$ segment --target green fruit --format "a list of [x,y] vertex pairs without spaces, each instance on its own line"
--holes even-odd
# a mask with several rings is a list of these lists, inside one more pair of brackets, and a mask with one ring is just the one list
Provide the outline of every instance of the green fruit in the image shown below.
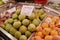
[[34,24],[30,24],[28,27],[28,30],[32,32],[36,30],[36,26]]
[[21,40],[27,40],[27,37],[24,35],[20,35],[22,36],[18,39]]
[[30,16],[27,17],[31,20],[32,20],[36,18],[36,16],[33,12]]
[[38,26],[40,22],[39,20],[35,19],[31,22],[35,25]]
[[7,23],[13,23],[13,19],[11,18],[10,17],[7,21],[9,22]]
[[43,9],[41,9],[40,8],[39,13],[44,14],[45,13]]
[[40,19],[45,19],[43,18],[47,15],[45,14],[44,14],[40,16]]
[[27,27],[23,26],[22,25],[19,29],[20,32],[24,34],[27,30]]
[[26,26],[29,25],[30,21],[28,19],[24,19],[22,22],[22,24]]
[[3,5],[4,4],[1,0],[0,3],[0,5]]
[[40,10],[36,10],[36,16],[39,16],[43,13],[40,13]]
[[1,26],[4,30],[6,26],[4,24]]
[[9,33],[10,31],[10,34],[14,35],[16,33],[16,29],[15,29],[12,27],[11,26]]
[[15,28],[19,28],[21,26],[21,22],[19,21],[15,22],[13,24],[14,29]]
[[7,19],[4,23],[5,25],[8,24],[8,20]]
[[14,22],[17,22],[18,20],[19,19],[14,19]]
[[30,37],[31,33],[30,31],[26,31],[25,34],[27,37]]
[[17,19],[18,15],[17,14],[13,14],[12,17],[13,19]]
[[9,32],[11,27],[13,26],[10,24],[6,24],[5,30]]
[[18,14],[20,14],[20,10],[17,9],[15,13],[16,14],[20,15]]
[[24,14],[20,14],[22,15],[18,15],[20,16],[18,17],[20,21],[24,20],[26,17],[26,15]]
[[17,30],[14,36],[18,39],[19,39],[19,38],[21,35],[22,34],[18,31]]

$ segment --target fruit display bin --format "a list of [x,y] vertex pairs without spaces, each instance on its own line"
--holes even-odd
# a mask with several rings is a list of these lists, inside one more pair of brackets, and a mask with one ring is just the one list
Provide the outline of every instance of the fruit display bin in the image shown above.
[[60,12],[60,4],[48,3],[46,6],[51,8]]
[[6,10],[7,10],[15,6],[15,4],[13,3],[7,3],[1,6],[0,7],[0,13],[5,11]]
[[[59,25],[60,22],[56,20],[59,20],[60,18],[60,14],[58,14],[54,12],[48,11],[47,9],[48,12],[46,13],[51,13],[47,15],[43,20],[38,27],[37,26],[36,32],[33,33],[28,40],[55,40],[56,37],[56,39],[57,40],[57,39],[60,40],[59,31],[60,28],[59,27],[60,23]],[[53,23],[57,22],[56,23],[56,24]],[[50,31],[50,29],[51,29],[51,30]]]
[[[30,16],[26,16],[26,18],[25,18],[25,14],[23,15],[22,14],[19,16],[20,12],[19,10],[22,10],[20,9],[20,6],[17,6],[17,7],[15,6],[17,9],[16,9],[16,12],[15,11],[11,14],[8,12],[5,11],[5,12],[2,13],[8,13],[9,14],[4,16],[5,18],[6,16],[10,18],[6,19],[5,22],[1,25],[1,28],[6,31],[10,34],[13,35],[13,37],[17,38],[17,40],[18,40],[20,34],[21,35],[19,31],[19,27],[20,27],[20,31],[23,33],[24,32],[26,31],[24,29],[26,29],[27,31],[26,33],[28,32],[30,37],[30,34],[32,34],[33,33],[33,31],[35,31],[35,25],[37,27],[37,25],[39,25],[41,21],[44,19],[45,16],[47,15],[45,12],[43,8],[40,8],[40,9],[36,9],[33,12],[31,16],[32,16],[32,18],[30,18]],[[31,31],[30,28],[27,27],[25,27],[27,24],[30,24],[29,27],[32,26],[32,27],[34,30],[32,30],[32,32],[30,32]],[[24,35],[27,35],[28,36],[27,34],[24,33],[24,34],[22,34],[23,37],[25,37],[26,40],[29,40]],[[24,18],[24,20],[22,18],[19,18],[20,16],[24,16],[23,18]],[[29,22],[24,24],[24,20]],[[40,16],[42,15],[42,17],[37,16],[40,14]],[[11,26],[11,30],[9,31],[10,28]],[[17,15],[19,16],[18,18],[17,18]],[[7,20],[11,22],[7,22]],[[19,23],[17,25],[15,23]],[[27,28],[30,30],[28,31]],[[12,27],[12,25],[15,27]],[[22,27],[23,27],[23,30],[22,30]],[[34,14],[36,12],[36,14]],[[38,19],[37,17],[39,17]],[[13,19],[11,19],[12,17]],[[37,24],[35,22],[37,22]],[[23,26],[21,26],[21,25],[23,25]],[[15,33],[15,31],[17,32]],[[36,18],[35,18],[36,15]],[[19,19],[22,19],[22,20]],[[38,12],[38,14],[37,13]],[[41,14],[41,13],[43,13]],[[43,15],[43,14],[45,14]],[[32,19],[32,18],[34,18]],[[15,20],[15,19],[17,19]],[[30,22],[30,21],[32,21]],[[34,22],[34,21],[36,21]],[[38,21],[40,21],[38,22]],[[7,24],[9,24],[7,25]],[[34,25],[34,24],[36,24]],[[22,31],[24,31],[22,32]],[[23,39],[25,39],[23,38]],[[14,7],[13,8],[14,8]],[[33,15],[33,16],[32,15]],[[9,16],[10,16],[10,17]],[[36,18],[37,18],[37,19]],[[11,20],[10,19],[11,19]],[[19,21],[20,20],[20,21]],[[23,20],[23,21],[22,21]],[[20,22],[21,21],[21,22]],[[13,22],[13,23],[12,23]],[[22,23],[22,24],[21,24]],[[11,25],[10,24],[11,24]],[[20,24],[21,24],[21,25]],[[33,26],[32,25],[33,25]],[[18,26],[18,27],[17,27]],[[21,27],[20,27],[21,26]],[[5,28],[6,27],[6,28]],[[22,30],[22,31],[21,31]],[[29,37],[28,38],[29,38]],[[21,39],[21,38],[20,38]],[[14,40],[14,39],[13,40]]]
[[[14,36],[13,37],[17,38],[17,40],[19,39],[19,37],[20,37],[20,40],[23,39],[29,40],[30,38],[28,37],[28,39],[27,38],[26,36],[30,36],[31,34],[33,35],[34,34],[33,32],[35,32],[36,30],[35,30],[35,26],[37,27],[39,25],[42,23],[42,20],[44,20],[45,17],[46,17],[46,15],[48,15],[49,14],[49,15],[52,14],[53,15],[54,13],[51,12],[50,14],[50,10],[48,9],[47,11],[46,8],[42,7],[40,5],[39,6],[37,6],[37,9],[34,10],[31,16],[26,16],[25,14],[22,15],[22,14],[20,14],[20,11],[21,11],[21,6],[18,5],[18,6],[17,5],[15,7],[12,8],[16,8],[16,10],[14,10],[14,12],[12,12],[11,15],[8,10],[7,12],[5,11],[5,13],[9,13],[3,17],[6,17],[7,16],[8,19],[5,20],[5,22],[3,23],[3,25],[1,25],[2,29],[8,32],[6,32]],[[30,26],[33,28],[30,30]],[[28,26],[28,24],[31,24],[29,25],[29,28],[27,27]],[[22,33],[22,36],[20,37],[21,34]],[[36,18],[35,18],[35,15],[36,15]],[[36,22],[37,22],[37,25],[36,25]],[[28,22],[26,23],[26,21]],[[23,16],[23,17],[20,17]],[[26,30],[29,29],[29,30]],[[35,13],[36,12],[36,14]],[[37,14],[37,13],[39,13]],[[43,13],[41,14],[41,13]],[[18,16],[20,16],[18,17]],[[25,18],[25,17],[27,17]],[[22,18],[24,18],[22,19]],[[22,21],[22,20],[24,20]],[[32,20],[34,20],[32,21]],[[10,28],[11,27],[11,29]],[[24,31],[22,32],[22,31]],[[30,4],[31,5],[31,4]],[[11,11],[11,10],[10,10]],[[49,11],[48,10],[49,10]],[[3,12],[4,13],[4,12]],[[56,14],[56,13],[55,13]],[[44,15],[43,15],[44,14]],[[33,15],[33,16],[32,15]],[[32,17],[31,16],[32,16]],[[30,18],[31,17],[31,18]],[[38,17],[38,18],[37,18]],[[4,19],[4,18],[3,18]],[[37,18],[37,19],[36,18]],[[30,21],[31,21],[31,22]],[[39,22],[38,21],[39,21]],[[35,25],[34,24],[35,24]],[[26,27],[25,27],[26,26]],[[33,30],[34,29],[34,30]],[[21,31],[22,30],[22,31]],[[33,31],[32,30],[33,30]],[[20,32],[19,32],[20,31]],[[27,31],[27,32],[26,32]],[[32,31],[32,32],[31,31]],[[20,33],[21,32],[21,33]],[[26,33],[25,33],[26,32]],[[27,33],[28,32],[28,33]],[[24,33],[24,34],[23,33]],[[26,35],[26,36],[25,36]],[[10,37],[11,38],[11,37]],[[25,38],[24,38],[25,37]],[[12,40],[13,40],[13,39]]]

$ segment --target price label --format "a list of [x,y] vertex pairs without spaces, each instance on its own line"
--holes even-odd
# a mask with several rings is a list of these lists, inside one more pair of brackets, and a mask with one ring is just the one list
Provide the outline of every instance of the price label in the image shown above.
[[6,11],[9,12],[10,14],[16,11],[16,7],[14,7]]
[[34,6],[30,6],[24,5],[23,6],[21,10],[21,14],[27,14],[25,15],[30,16],[34,9]]

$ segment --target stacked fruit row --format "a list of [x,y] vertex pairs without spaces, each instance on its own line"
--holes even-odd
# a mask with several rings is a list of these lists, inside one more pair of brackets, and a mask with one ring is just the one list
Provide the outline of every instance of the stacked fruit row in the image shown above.
[[12,13],[12,17],[7,19],[2,26],[2,28],[6,30],[8,32],[19,40],[27,40],[34,31],[36,31],[36,28],[44,18],[46,15],[45,11],[42,9],[37,10],[30,15],[31,16],[27,16],[24,14],[20,14],[20,10],[17,9],[14,13],[13,15]]
[[53,17],[52,15],[48,15],[47,17],[42,24],[38,27],[37,28],[37,32],[35,32],[34,36],[29,40],[60,40],[60,14],[58,15]]

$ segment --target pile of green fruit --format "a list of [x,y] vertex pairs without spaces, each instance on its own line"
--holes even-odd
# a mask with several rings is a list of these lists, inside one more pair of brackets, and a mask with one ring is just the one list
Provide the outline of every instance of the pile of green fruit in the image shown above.
[[2,26],[2,28],[6,30],[8,32],[19,40],[27,40],[34,31],[36,31],[36,28],[44,18],[46,15],[46,14],[43,9],[36,10],[34,14],[33,12],[30,16],[26,16],[25,14],[20,14],[20,11],[17,9],[15,13],[13,14],[11,18],[7,19]]

